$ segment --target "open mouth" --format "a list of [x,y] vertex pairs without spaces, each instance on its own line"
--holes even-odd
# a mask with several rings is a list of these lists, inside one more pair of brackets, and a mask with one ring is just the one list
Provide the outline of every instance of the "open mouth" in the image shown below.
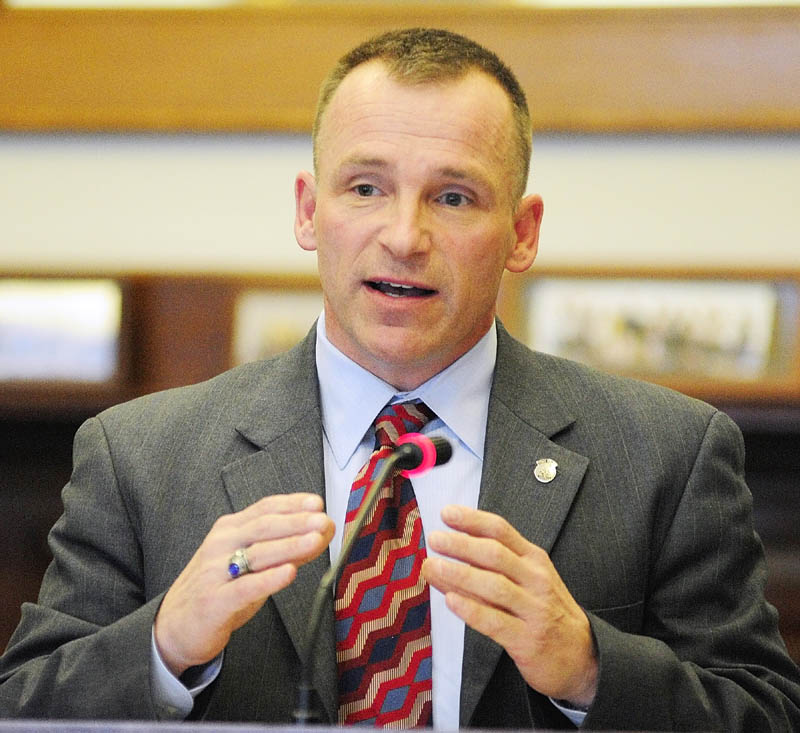
[[436,291],[428,289],[386,281],[366,281],[366,285],[375,290],[391,297],[401,298],[404,297],[421,297],[433,295]]

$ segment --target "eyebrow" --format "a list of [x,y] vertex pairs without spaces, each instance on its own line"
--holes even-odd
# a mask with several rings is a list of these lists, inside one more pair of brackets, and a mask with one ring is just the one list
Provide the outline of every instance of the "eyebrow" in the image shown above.
[[483,181],[483,176],[477,173],[472,173],[468,170],[464,169],[449,167],[445,167],[437,170],[437,171],[441,176],[462,180],[468,179],[470,180]]
[[355,155],[344,159],[339,166],[339,169],[343,169],[351,167],[366,167],[384,169],[390,167],[387,161],[381,158]]
[[[342,161],[339,167],[340,171],[355,167],[363,167],[384,170],[391,166],[384,158],[354,155]],[[469,169],[447,166],[436,169],[435,173],[443,177],[459,180],[470,180],[480,184],[486,184],[485,177],[476,171],[473,174]]]

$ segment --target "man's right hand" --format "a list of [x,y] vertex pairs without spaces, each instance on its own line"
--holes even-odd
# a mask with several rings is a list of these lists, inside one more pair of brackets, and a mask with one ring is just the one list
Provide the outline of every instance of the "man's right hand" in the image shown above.
[[[246,623],[272,594],[287,586],[294,580],[299,566],[317,557],[328,545],[334,535],[334,523],[323,511],[322,497],[312,494],[287,494],[267,497],[236,513],[220,517],[192,558],[165,595],[155,620],[154,631],[157,648],[165,664],[178,677],[189,667],[210,662],[224,649],[232,632]],[[245,548],[250,572],[234,579],[227,572],[230,558],[239,548]]]

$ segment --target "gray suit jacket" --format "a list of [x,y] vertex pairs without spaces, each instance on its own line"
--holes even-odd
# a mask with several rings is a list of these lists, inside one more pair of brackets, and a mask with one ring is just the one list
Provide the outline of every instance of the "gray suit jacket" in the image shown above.
[[[775,611],[762,599],[766,567],[751,521],[751,499],[742,477],[743,451],[740,433],[728,418],[707,405],[643,383],[610,377],[568,361],[530,352],[500,328],[497,365],[491,397],[479,507],[507,517],[525,537],[546,549],[573,595],[589,614],[600,659],[599,690],[584,727],[626,729],[759,731],[800,729],[800,676],[777,633]],[[151,626],[161,598],[220,515],[242,509],[266,494],[300,491],[323,493],[321,421],[312,332],[295,350],[270,361],[242,366],[200,385],[151,395],[114,408],[87,422],[76,435],[73,476],[63,492],[64,513],[49,536],[54,559],[45,577],[38,604],[25,604],[19,627],[0,663],[0,715],[97,718],[153,718],[156,714],[149,685]],[[294,584],[272,597],[253,619],[231,637],[219,677],[196,703],[194,715],[208,719],[287,722],[293,705],[298,651],[304,643],[310,601],[328,562],[326,554],[301,569]],[[525,685],[506,653],[488,638],[466,630],[461,701],[462,727],[570,727],[551,703]],[[323,719],[336,720],[336,678],[332,612],[325,616],[313,674]],[[539,457],[556,460],[559,474],[550,484],[536,481],[532,468]]]

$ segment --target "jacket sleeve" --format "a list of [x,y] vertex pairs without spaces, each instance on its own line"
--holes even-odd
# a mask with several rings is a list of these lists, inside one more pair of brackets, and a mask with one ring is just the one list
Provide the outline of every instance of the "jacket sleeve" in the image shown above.
[[800,731],[800,673],[789,657],[778,632],[776,611],[763,599],[766,571],[761,544],[752,526],[751,497],[743,478],[744,451],[740,431],[726,415],[717,412],[710,420],[685,487],[672,516],[660,547],[652,548],[651,577],[642,618],[641,634],[625,633],[597,615],[589,614],[599,658],[599,689],[582,727],[588,729],[758,731]]
[[64,512],[50,533],[49,544],[54,557],[45,575],[37,604],[24,604],[21,621],[0,661],[0,717],[60,718],[153,719],[157,716],[150,688],[151,629],[162,595],[146,598],[142,566],[142,554],[134,527],[136,520],[124,501],[103,427],[99,419],[91,419],[80,428],[75,439],[72,477],[62,493]]

